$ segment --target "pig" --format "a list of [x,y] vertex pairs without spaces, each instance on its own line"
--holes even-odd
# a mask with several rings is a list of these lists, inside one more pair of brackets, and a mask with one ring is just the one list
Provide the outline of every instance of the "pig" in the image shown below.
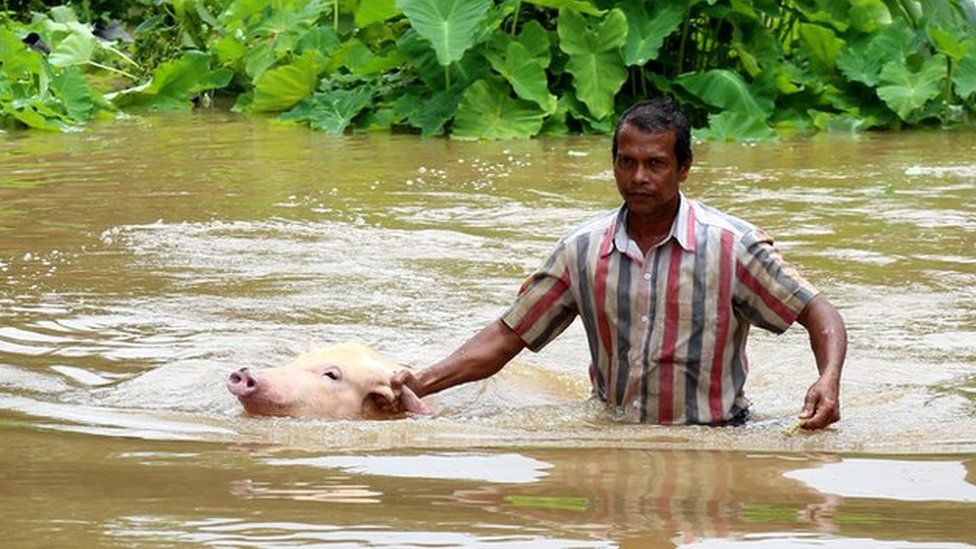
[[227,382],[228,390],[238,398],[244,409],[249,415],[342,419],[386,419],[403,416],[387,410],[395,408],[418,414],[430,414],[432,409],[405,386],[398,406],[383,406],[393,403],[396,398],[390,386],[391,375],[401,368],[387,358],[362,344],[350,342],[310,351],[301,355],[288,365],[257,371],[245,368],[232,372]]

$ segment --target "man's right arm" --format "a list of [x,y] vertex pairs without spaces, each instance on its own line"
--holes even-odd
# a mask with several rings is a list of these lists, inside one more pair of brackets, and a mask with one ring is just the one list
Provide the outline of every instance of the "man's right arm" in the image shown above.
[[517,333],[499,319],[491,323],[462,345],[446,358],[427,368],[416,373],[405,370],[396,373],[392,379],[391,386],[395,394],[399,395],[404,385],[413,390],[419,398],[457,385],[487,378],[498,372],[526,346]]

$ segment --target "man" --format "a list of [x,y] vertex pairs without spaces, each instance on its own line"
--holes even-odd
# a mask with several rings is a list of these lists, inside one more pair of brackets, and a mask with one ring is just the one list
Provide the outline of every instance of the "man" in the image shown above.
[[612,148],[614,174],[624,205],[581,226],[562,239],[542,267],[525,282],[511,308],[445,359],[415,374],[401,370],[392,379],[394,391],[406,384],[420,397],[495,374],[525,347],[537,352],[580,316],[586,331],[591,357],[590,375],[594,392],[616,419],[666,424],[741,425],[749,414],[743,390],[748,369],[745,349],[750,323],[779,334],[797,320],[807,329],[820,376],[808,391],[799,417],[804,428],[820,430],[839,419],[839,382],[847,346],[845,325],[835,308],[783,260],[767,234],[745,222],[682,196],[679,190],[692,165],[689,122],[671,98],[658,98],[633,105],[618,121]]

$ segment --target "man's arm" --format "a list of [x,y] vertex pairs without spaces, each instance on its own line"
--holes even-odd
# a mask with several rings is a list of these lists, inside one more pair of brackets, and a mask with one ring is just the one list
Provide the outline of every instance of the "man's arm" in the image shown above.
[[488,325],[445,359],[415,374],[405,370],[396,373],[392,379],[391,384],[394,393],[398,395],[404,385],[412,389],[417,396],[423,397],[457,385],[490,377],[499,371],[526,346],[523,340],[510,328],[499,319]]
[[799,415],[803,427],[807,429],[821,429],[840,419],[839,395],[841,372],[846,355],[847,343],[846,329],[843,320],[838,312],[825,296],[816,297],[803,309],[798,318],[798,322],[805,327],[809,334],[810,342],[816,361],[820,375],[819,379],[810,387],[806,395],[803,408]]

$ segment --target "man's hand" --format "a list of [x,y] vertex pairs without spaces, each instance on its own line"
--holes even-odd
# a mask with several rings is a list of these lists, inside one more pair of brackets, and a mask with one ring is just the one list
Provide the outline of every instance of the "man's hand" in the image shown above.
[[805,429],[815,430],[824,428],[840,419],[839,388],[839,382],[822,377],[807,390],[803,408],[798,416],[802,423],[801,426]]
[[824,428],[840,419],[839,392],[841,372],[846,355],[847,343],[846,328],[840,315],[830,302],[823,296],[817,296],[804,308],[798,319],[808,332],[820,375],[819,379],[808,389],[803,408],[798,417],[803,428],[815,430]]

